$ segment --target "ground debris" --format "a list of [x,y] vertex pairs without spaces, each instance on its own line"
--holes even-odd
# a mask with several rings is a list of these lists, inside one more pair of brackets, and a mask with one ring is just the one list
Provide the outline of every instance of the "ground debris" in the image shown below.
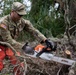
[[27,74],[28,75],[56,75],[58,71],[59,67],[58,68],[58,63],[52,61],[48,61],[38,58],[34,59],[36,58],[33,58],[29,61],[26,60],[28,65],[27,71],[28,69]]
[[[69,75],[69,73],[70,69],[69,69],[71,66],[64,65],[53,61],[48,61],[38,58],[32,58],[29,60],[30,59],[25,60],[27,61],[28,68],[27,69],[27,74],[25,75]],[[74,60],[75,59],[76,51],[72,49],[74,48],[68,43],[68,41],[67,37],[62,38],[64,39],[58,39],[61,40],[57,42],[57,50],[55,54],[57,56],[67,58],[65,52],[65,50],[69,50],[71,53],[71,57],[69,58]],[[76,43],[75,39],[74,38],[72,41],[75,45]]]

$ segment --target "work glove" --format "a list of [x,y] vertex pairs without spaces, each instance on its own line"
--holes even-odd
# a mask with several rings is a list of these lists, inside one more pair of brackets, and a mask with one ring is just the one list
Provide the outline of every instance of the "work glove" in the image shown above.
[[56,51],[57,45],[57,44],[52,41],[48,40],[45,40],[45,42],[47,46],[47,47],[42,49],[39,53],[37,53],[36,57],[39,57],[42,53],[47,52],[47,49],[50,48],[50,51]]
[[45,40],[45,42],[47,46],[47,48],[51,48],[51,51],[56,51],[57,45],[55,42],[49,40]]

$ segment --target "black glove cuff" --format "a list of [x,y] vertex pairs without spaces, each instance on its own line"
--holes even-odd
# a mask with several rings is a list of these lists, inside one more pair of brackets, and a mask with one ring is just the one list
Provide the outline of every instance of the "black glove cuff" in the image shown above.
[[55,51],[57,47],[57,44],[55,42],[51,41],[50,42],[47,38],[45,41],[45,42],[47,46],[47,48],[51,48],[51,51]]
[[48,43],[48,40],[46,38],[45,43]]
[[45,42],[47,46],[48,47],[52,49],[53,48],[51,42],[50,42],[47,40],[45,40]]

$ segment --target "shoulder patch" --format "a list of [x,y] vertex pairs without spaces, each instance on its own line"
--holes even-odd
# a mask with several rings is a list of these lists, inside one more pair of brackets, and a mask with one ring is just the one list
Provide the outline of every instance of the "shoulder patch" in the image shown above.
[[4,29],[7,29],[7,26],[3,24],[0,24],[0,27]]

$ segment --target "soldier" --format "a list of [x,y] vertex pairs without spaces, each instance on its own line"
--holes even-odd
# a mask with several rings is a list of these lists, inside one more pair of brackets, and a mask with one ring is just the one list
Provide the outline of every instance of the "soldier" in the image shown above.
[[[17,51],[19,47],[19,49],[22,48],[22,44],[16,41],[16,39],[21,31],[24,29],[25,30],[31,34],[39,41],[43,41],[47,44],[49,45],[47,46],[51,45],[51,44],[43,34],[38,31],[38,30],[34,28],[32,24],[31,24],[29,20],[26,20],[21,17],[24,15],[26,15],[25,6],[25,5],[19,2],[14,2],[12,6],[12,9],[10,14],[5,16],[6,17],[2,17],[0,21],[0,34],[2,39],[0,39],[2,41],[4,41],[10,43]],[[54,47],[53,45],[52,47]]]

